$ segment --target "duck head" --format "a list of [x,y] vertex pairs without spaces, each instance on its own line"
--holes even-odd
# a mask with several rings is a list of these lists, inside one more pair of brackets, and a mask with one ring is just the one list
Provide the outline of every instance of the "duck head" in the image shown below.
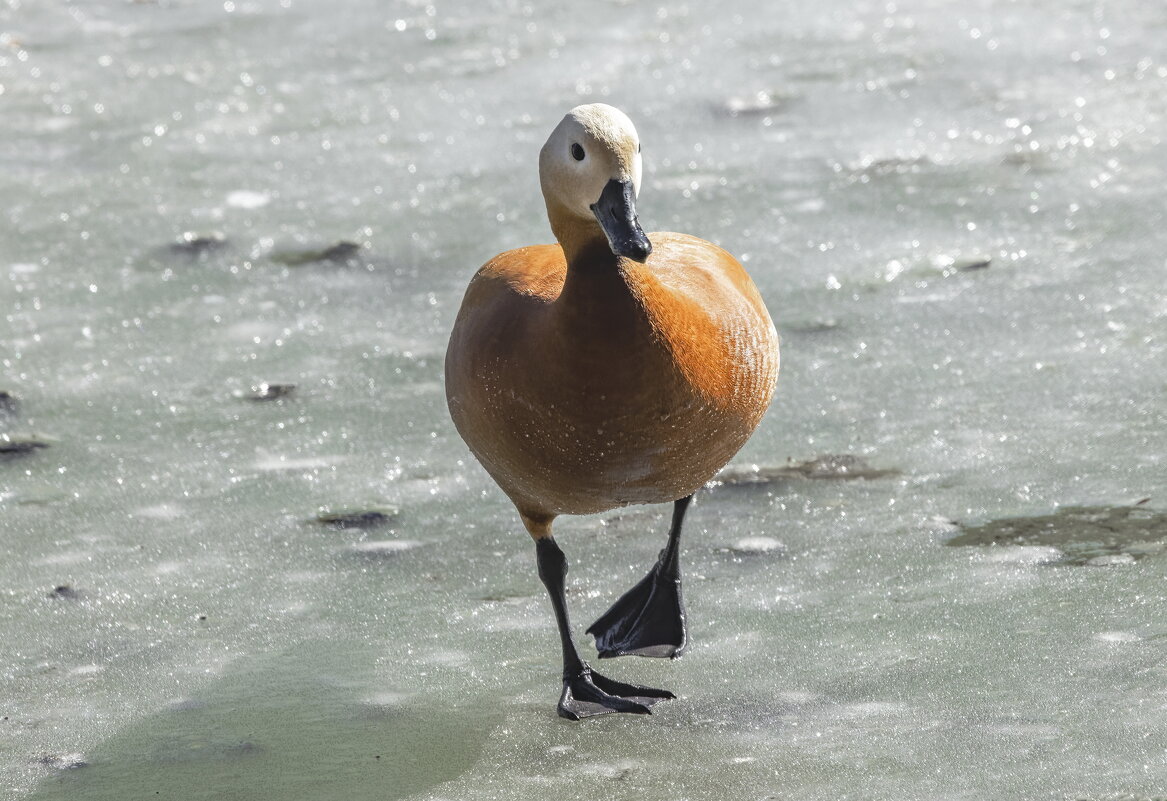
[[605,241],[613,254],[641,262],[646,261],[653,247],[638,221],[635,204],[641,181],[642,167],[639,138],[630,119],[616,108],[603,104],[587,104],[572,109],[555,128],[540,153],[540,181],[552,228],[568,256],[569,262],[574,254],[594,240]]

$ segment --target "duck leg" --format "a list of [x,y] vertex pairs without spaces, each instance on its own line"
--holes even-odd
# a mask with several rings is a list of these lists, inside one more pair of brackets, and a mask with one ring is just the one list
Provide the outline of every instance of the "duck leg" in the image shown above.
[[536,539],[536,547],[539,575],[549,593],[557,622],[563,653],[563,690],[558,705],[558,715],[573,720],[614,712],[623,712],[645,714],[651,713],[650,707],[661,700],[675,698],[672,692],[614,681],[597,673],[581,658],[571,637],[565,597],[565,579],[568,569],[566,558],[552,536]]
[[593,635],[600,658],[628,655],[675,658],[681,655],[688,643],[681,589],[681,578],[679,566],[679,542],[683,518],[692,499],[691,495],[675,501],[668,543],[661,552],[657,562],[644,578],[617,600],[609,610],[586,630]]

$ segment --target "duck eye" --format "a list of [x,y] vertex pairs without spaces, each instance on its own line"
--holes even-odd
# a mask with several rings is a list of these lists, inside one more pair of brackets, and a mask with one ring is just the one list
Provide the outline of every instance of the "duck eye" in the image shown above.
[[585,152],[581,145],[577,143],[573,143],[571,146],[571,153],[575,160],[580,161],[584,160],[585,156]]

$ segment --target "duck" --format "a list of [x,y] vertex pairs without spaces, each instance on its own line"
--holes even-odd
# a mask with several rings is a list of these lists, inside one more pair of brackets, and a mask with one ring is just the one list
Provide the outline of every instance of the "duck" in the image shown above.
[[445,357],[445,389],[451,421],[471,452],[512,503],[535,546],[537,573],[549,596],[560,639],[563,672],[558,715],[573,720],[609,713],[649,714],[653,705],[676,696],[670,691],[608,679],[583,659],[573,638],[566,600],[567,559],[551,531],[557,516],[594,514],[634,504],[673,504],[666,544],[648,573],[588,628],[600,658],[630,655],[664,658],[680,657],[688,643],[679,558],[682,523],[693,496],[740,450],[759,424],[774,394],[779,370],[779,337],[761,296],[741,263],[722,248],[695,236],[670,232],[644,233],[636,208],[642,181],[641,141],[630,118],[616,107],[598,103],[574,107],[558,123],[538,154],[540,185],[555,243],[519,247],[490,258],[470,280],[453,327]]

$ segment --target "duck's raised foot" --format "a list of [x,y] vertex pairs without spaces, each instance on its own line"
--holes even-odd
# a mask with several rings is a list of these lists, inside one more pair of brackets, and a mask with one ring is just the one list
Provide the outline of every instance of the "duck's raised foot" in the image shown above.
[[624,655],[636,655],[648,657],[676,658],[684,651],[687,641],[685,614],[682,601],[680,577],[665,567],[663,557],[644,578],[617,600],[609,610],[587,629],[587,633],[594,635],[596,648],[601,659]]
[[651,714],[650,707],[662,700],[675,699],[675,695],[668,691],[615,681],[595,672],[585,664],[584,668],[576,675],[564,678],[563,691],[558,706],[558,714],[562,717],[577,721],[587,717],[617,712],[640,714]]

